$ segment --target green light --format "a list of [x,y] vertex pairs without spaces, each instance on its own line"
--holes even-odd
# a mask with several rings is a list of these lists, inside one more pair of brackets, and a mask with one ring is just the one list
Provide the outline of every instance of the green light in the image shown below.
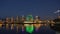
[[[26,26],[26,32],[32,33],[34,31],[34,28],[32,24],[29,24]],[[32,15],[29,15],[26,17],[26,20],[28,23],[30,23],[31,21],[30,19],[32,19],[33,22],[33,16]],[[34,23],[32,22],[32,23]]]
[[27,27],[26,25],[26,32],[32,33],[34,31],[34,27],[32,25],[28,25]]
[[31,18],[33,21],[33,16],[32,15],[28,15],[26,18],[27,21],[30,21]]

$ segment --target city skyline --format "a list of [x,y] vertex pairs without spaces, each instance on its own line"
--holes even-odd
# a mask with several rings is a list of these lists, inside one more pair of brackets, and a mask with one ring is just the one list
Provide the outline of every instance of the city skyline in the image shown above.
[[[60,24],[56,23],[59,22],[60,23],[60,17],[59,14],[60,14],[60,0],[0,0],[0,22],[1,24],[0,24],[0,34],[28,34],[31,33],[31,34],[55,34],[58,33],[60,29],[60,27],[57,27],[60,26]],[[25,20],[26,16],[28,16],[30,13],[33,17],[29,17],[29,18],[27,18],[27,20]],[[39,16],[40,17],[40,19],[39,18],[36,18],[36,20],[33,20],[35,18],[35,16]],[[58,17],[57,22],[55,22],[55,19]],[[20,17],[22,16],[21,21],[20,21]],[[26,26],[26,28],[24,28],[24,25]],[[34,27],[32,27],[32,24],[33,24]],[[20,24],[20,22],[22,23],[22,25]],[[39,22],[39,24],[35,24]],[[29,23],[32,23],[32,24],[29,24]],[[43,24],[40,24],[40,23],[43,23]],[[23,18],[25,16],[25,18]],[[31,20],[30,18],[32,18]],[[52,19],[54,19],[53,21]],[[33,22],[35,23],[33,24]],[[11,23],[10,25],[9,23]],[[27,25],[26,23],[28,23]],[[21,29],[20,27],[22,27]],[[33,29],[35,30],[33,31]],[[18,16],[19,16],[19,19]],[[57,32],[56,29],[57,29]],[[32,22],[32,21],[34,21]],[[34,27],[36,27],[34,28]],[[59,16],[59,17],[58,16]],[[8,17],[8,18],[7,17]],[[5,20],[6,19],[6,20]],[[28,21],[29,21],[29,22]],[[19,23],[18,23],[19,22]],[[29,25],[28,24],[29,24]],[[55,24],[56,24],[56,25]],[[20,26],[21,25],[21,26]],[[28,25],[28,26],[27,26]],[[55,29],[55,30],[54,30]],[[32,32],[33,31],[33,32]],[[59,34],[60,34],[60,33]]]

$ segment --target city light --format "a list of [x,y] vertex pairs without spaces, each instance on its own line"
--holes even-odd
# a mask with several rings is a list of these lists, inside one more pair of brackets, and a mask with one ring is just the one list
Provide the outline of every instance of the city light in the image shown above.
[[[51,22],[50,20],[46,21],[48,20],[42,20],[38,17],[40,16],[36,16],[34,20],[32,15],[28,15],[25,19],[25,17],[18,18],[20,17],[18,15],[15,20],[13,17],[9,18],[7,17],[4,23],[1,19],[0,22],[0,28],[2,28],[2,26],[5,27],[8,31],[9,29],[14,30],[16,28],[17,33],[21,27],[22,28],[22,32],[23,32],[25,28],[26,32],[31,33],[34,31],[35,28],[35,31],[38,31],[41,26],[48,26],[50,24],[53,26],[54,26],[55,22],[54,23],[51,19]],[[48,22],[48,25],[47,24]],[[4,25],[5,26],[3,26],[3,25]]]

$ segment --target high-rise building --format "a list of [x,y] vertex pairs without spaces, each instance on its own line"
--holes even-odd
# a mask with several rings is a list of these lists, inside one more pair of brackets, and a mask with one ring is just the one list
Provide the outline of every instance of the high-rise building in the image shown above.
[[6,22],[5,26],[6,24],[6,29],[9,29],[10,23],[9,25],[10,21],[10,18],[7,17],[6,20],[5,24]]
[[14,17],[11,17],[11,23],[13,23],[9,26],[11,26],[11,30],[14,29]]
[[[40,17],[38,16],[36,16],[34,20],[34,23],[41,23]],[[37,32],[38,30],[41,26],[43,24],[34,24],[34,26],[36,29]]]

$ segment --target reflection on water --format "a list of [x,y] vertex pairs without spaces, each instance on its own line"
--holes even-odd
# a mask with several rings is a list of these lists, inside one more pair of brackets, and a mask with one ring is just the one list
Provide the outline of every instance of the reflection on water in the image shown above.
[[[8,28],[8,26],[5,27],[1,27],[2,24],[0,24],[0,34],[28,34],[28,31],[27,33],[25,29],[24,26],[22,27],[23,26],[19,27],[19,25],[15,24],[16,25],[12,24],[11,27]],[[47,26],[49,27],[46,26],[42,26],[38,25],[40,26],[38,30],[39,31],[35,31],[36,27],[38,26],[34,25],[36,26],[34,29],[34,30],[32,34],[40,34],[38,33],[43,34],[55,34],[55,31],[49,28],[51,27]],[[8,25],[7,23],[6,25]]]

